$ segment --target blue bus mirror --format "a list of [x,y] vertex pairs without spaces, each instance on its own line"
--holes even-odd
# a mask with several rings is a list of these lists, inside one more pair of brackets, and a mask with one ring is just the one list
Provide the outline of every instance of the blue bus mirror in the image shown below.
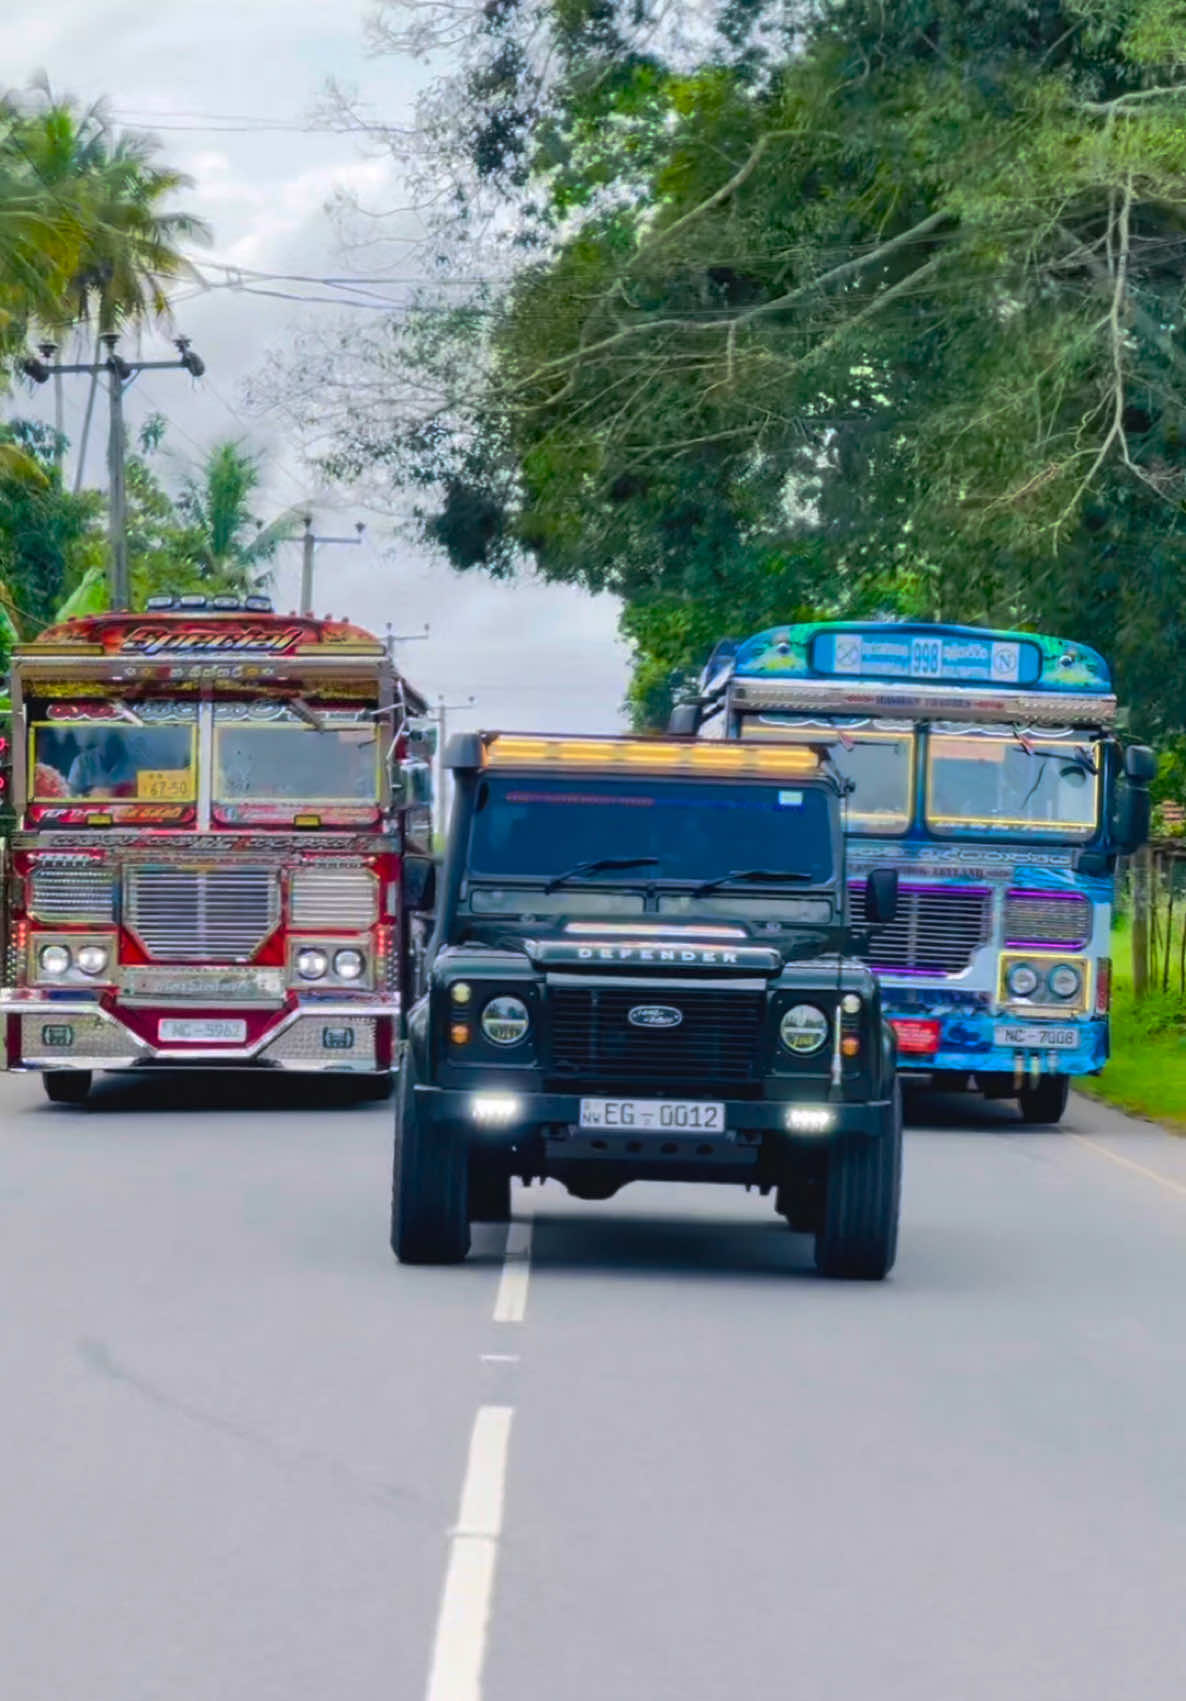
[[1147,746],[1133,745],[1125,750],[1125,774],[1136,785],[1148,785],[1155,779],[1157,771],[1157,760],[1154,751]]
[[1117,848],[1122,854],[1131,855],[1147,843],[1150,833],[1152,809],[1152,801],[1149,791],[1143,786],[1132,785],[1124,788],[1117,800],[1116,819]]
[[896,869],[878,868],[868,873],[865,889],[865,909],[864,920],[870,925],[883,926],[891,923],[896,919],[898,904],[898,874]]

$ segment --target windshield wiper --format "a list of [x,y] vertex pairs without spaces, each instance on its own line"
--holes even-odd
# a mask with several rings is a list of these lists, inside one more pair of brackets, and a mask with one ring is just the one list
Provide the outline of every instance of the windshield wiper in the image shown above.
[[1030,743],[1018,733],[1014,733],[1015,740],[1027,756],[1044,760],[1058,760],[1069,766],[1074,766],[1091,775],[1096,775],[1099,771],[1098,765],[1092,758],[1089,752],[1081,746],[1065,749],[1056,749],[1038,747]]
[[580,863],[549,880],[544,887],[544,893],[551,893],[569,881],[584,874],[605,871],[618,871],[657,865],[660,859],[656,857],[617,858],[607,857],[587,861]]
[[727,872],[694,888],[692,897],[701,897],[731,882],[779,883],[793,882],[815,884],[814,877],[801,871],[756,869],[740,869]]

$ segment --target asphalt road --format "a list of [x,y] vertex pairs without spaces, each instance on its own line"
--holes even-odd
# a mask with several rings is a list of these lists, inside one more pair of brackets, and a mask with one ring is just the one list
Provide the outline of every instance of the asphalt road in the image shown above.
[[105,1082],[89,1112],[47,1106],[34,1079],[0,1077],[0,1694],[8,1701],[660,1701],[1180,1701],[1186,1669],[1186,1329],[1186,1145],[1077,1101],[1061,1134],[1023,1133],[1006,1108],[932,1102],[908,1138],[903,1236],[897,1271],[884,1286],[825,1285],[809,1272],[809,1246],[774,1219],[769,1202],[720,1190],[636,1186],[602,1207],[579,1204],[554,1187],[517,1192],[513,1232],[482,1228],[473,1259],[460,1270],[397,1270],[386,1247],[390,1107],[359,1106],[294,1083]]

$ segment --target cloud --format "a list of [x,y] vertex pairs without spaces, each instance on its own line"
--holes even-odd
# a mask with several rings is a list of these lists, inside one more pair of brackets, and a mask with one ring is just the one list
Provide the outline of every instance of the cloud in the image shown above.
[[[351,137],[291,128],[315,106],[328,75],[358,86],[374,110],[406,119],[426,73],[413,61],[367,60],[359,7],[329,0],[177,0],[151,9],[138,0],[0,0],[0,60],[15,85],[45,67],[55,88],[87,101],[106,94],[120,120],[156,129],[168,156],[198,181],[182,202],[212,223],[217,260],[255,270],[323,275],[347,270],[326,205],[338,192],[354,193],[370,204],[398,205],[402,197],[391,161],[363,153]],[[594,731],[617,725],[629,668],[613,601],[527,578],[513,586],[455,572],[425,550],[394,543],[378,527],[363,548],[325,549],[317,559],[317,604],[378,631],[415,632],[430,622],[431,638],[404,646],[399,659],[420,688],[453,702],[476,696],[474,711],[457,710],[451,724]],[[242,385],[269,346],[284,345],[297,321],[334,312],[221,288],[178,303],[177,328],[191,334],[208,367],[208,380],[197,385],[181,372],[150,373],[128,392],[131,429],[152,411],[168,415],[171,450],[191,462],[218,437],[246,436],[268,453],[269,469],[259,508],[264,517],[316,495],[298,450],[265,420],[248,419],[240,401]],[[283,546],[276,561],[276,604],[287,608],[297,601],[300,551]],[[314,504],[319,530],[348,532],[356,512],[340,499]],[[101,477],[106,417],[100,405],[88,460],[91,478]],[[67,392],[67,430],[78,431],[86,385],[75,379]],[[16,411],[47,418],[52,397],[19,398]],[[148,336],[144,353],[169,357],[168,340]],[[273,132],[258,127],[272,117],[288,126]]]

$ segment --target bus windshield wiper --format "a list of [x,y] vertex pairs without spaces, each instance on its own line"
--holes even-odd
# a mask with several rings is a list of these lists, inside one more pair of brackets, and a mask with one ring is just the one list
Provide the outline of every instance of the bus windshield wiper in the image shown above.
[[782,883],[792,882],[814,884],[814,877],[801,871],[756,869],[737,869],[725,873],[694,888],[692,894],[693,898],[703,896],[731,882]]
[[551,878],[544,887],[545,893],[551,893],[569,881],[584,874],[606,871],[619,871],[658,865],[659,860],[656,856],[643,857],[618,858],[608,857],[585,861]]
[[1097,775],[1099,771],[1098,765],[1084,747],[1078,746],[1067,749],[1053,749],[1032,744],[1018,733],[1014,733],[1015,740],[1027,756],[1044,760],[1058,760],[1069,766],[1074,766],[1091,775]]

